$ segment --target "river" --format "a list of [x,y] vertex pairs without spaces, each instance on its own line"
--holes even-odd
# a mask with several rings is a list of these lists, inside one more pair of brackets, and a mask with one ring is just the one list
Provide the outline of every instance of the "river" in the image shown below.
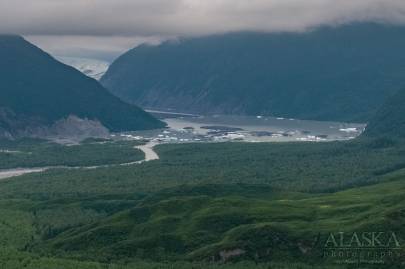
[[18,168],[6,170],[0,170],[0,180],[3,180],[9,178],[20,176],[26,174],[43,172],[52,169],[89,169],[106,168],[116,166],[126,166],[138,164],[159,159],[158,154],[154,150],[156,143],[154,142],[149,142],[144,145],[136,146],[135,148],[140,150],[144,152],[145,156],[143,160],[134,162],[118,164],[110,165],[88,166],[78,167],[74,167],[60,166],[50,167],[28,168]]

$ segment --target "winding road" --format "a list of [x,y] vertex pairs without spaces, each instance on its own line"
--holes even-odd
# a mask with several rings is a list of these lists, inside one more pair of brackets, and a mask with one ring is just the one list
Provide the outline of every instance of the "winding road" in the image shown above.
[[70,169],[87,169],[106,168],[116,166],[128,166],[142,163],[159,159],[159,155],[154,151],[154,147],[158,144],[154,142],[149,142],[144,145],[136,146],[135,148],[140,150],[144,152],[145,156],[144,160],[128,163],[117,164],[105,165],[94,166],[78,167],[57,166],[49,167],[27,168],[18,168],[6,170],[0,170],[0,180],[6,179],[8,178],[20,176],[26,174],[43,172],[48,170],[57,168]]

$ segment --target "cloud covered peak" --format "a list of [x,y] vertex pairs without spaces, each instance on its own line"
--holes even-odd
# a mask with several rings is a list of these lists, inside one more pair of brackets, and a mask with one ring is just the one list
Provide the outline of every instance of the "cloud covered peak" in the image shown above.
[[405,1],[400,0],[267,0],[121,0],[1,0],[0,15],[0,32],[15,33],[26,35],[78,35],[99,36],[118,35],[122,36],[173,35],[195,35],[244,30],[271,31],[300,31],[320,25],[327,24],[337,24],[354,21],[374,21],[396,23],[405,23]]

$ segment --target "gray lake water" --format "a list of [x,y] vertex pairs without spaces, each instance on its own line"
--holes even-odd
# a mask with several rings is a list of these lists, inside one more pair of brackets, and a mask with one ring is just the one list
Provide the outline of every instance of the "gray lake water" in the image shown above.
[[157,112],[153,112],[168,124],[168,128],[164,129],[117,134],[113,135],[124,138],[138,140],[147,139],[159,143],[213,142],[241,141],[246,142],[280,142],[303,141],[315,141],[319,142],[326,141],[347,140],[352,139],[361,134],[366,125],[362,124],[332,122],[301,120],[280,118],[261,116],[231,116],[227,115],[207,116],[201,116],[173,113]]

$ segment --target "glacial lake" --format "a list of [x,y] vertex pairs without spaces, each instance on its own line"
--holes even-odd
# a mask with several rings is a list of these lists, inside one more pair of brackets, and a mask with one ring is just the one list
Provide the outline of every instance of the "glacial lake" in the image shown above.
[[168,124],[168,128],[156,130],[132,132],[112,135],[114,137],[135,140],[141,140],[146,139],[158,143],[179,143],[202,142],[227,142],[231,141],[252,142],[280,142],[303,141],[313,141],[317,142],[343,140],[353,139],[362,133],[366,125],[364,124],[332,122],[290,119],[262,116],[241,116],[221,115],[205,116],[155,111],[150,111]]

